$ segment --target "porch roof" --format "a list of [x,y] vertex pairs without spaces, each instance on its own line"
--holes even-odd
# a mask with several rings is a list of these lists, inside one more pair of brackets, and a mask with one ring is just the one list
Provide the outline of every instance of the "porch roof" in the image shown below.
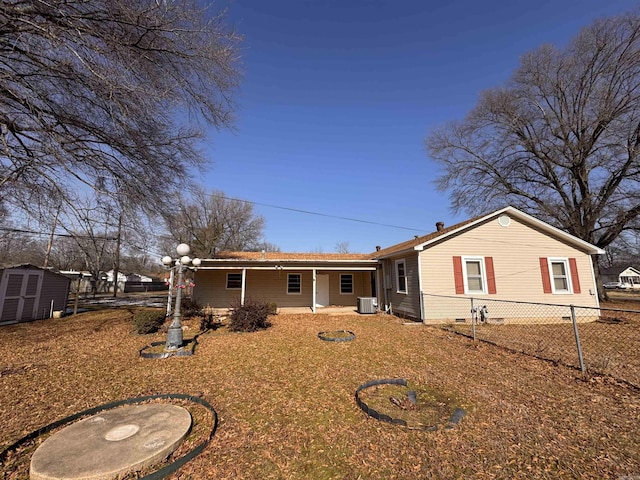
[[294,269],[301,270],[367,270],[372,271],[377,269],[378,261],[371,258],[371,254],[343,254],[264,252],[222,252],[213,258],[203,259],[199,269],[242,269],[281,270],[290,270]]

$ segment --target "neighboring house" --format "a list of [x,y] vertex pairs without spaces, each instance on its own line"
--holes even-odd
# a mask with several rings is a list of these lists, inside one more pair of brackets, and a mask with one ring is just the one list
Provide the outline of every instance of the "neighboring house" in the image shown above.
[[[164,281],[160,281],[144,275],[134,273],[126,274],[122,272],[118,272],[117,280],[118,278],[118,291],[127,293],[136,292],[143,292],[168,290],[168,287]],[[113,287],[114,271],[112,270],[105,273],[105,276],[109,291],[113,292]]]
[[635,289],[640,288],[640,271],[630,266],[625,269],[619,273],[618,277],[618,281],[624,284],[626,287]]
[[630,266],[621,271],[621,267],[609,267],[600,269],[600,279],[603,284],[617,282],[622,283],[627,288],[640,289],[640,270]]
[[54,311],[64,311],[67,305],[69,290],[70,279],[63,275],[28,264],[0,269],[0,322],[17,322],[49,318]]
[[[357,306],[359,297],[375,297],[380,309],[425,322],[451,321],[469,318],[470,299],[504,300],[599,307],[591,257],[604,251],[512,207],[506,208],[446,228],[439,221],[435,232],[368,254],[300,254],[239,252],[222,254],[203,261],[195,276],[194,299],[203,305],[220,308],[249,297],[272,301],[280,307],[305,306],[316,312],[316,307],[330,305]],[[530,308],[514,314],[507,321],[526,321],[543,315]]]
[[91,293],[91,281],[92,277],[91,273],[84,271],[84,272],[72,270],[61,271],[62,270],[57,272],[65,276],[71,280],[71,284],[70,291],[74,293]]

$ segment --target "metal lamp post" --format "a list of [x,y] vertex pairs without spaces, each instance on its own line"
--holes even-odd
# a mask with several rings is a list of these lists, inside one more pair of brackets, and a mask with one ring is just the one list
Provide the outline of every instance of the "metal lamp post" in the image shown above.
[[198,258],[191,259],[188,255],[190,252],[190,247],[186,244],[182,243],[177,246],[176,251],[180,257],[174,260],[171,256],[166,256],[162,258],[162,263],[168,267],[175,264],[178,274],[177,282],[176,284],[177,288],[173,320],[168,330],[165,350],[175,350],[183,347],[183,335],[180,310],[181,304],[181,292],[183,287],[183,271],[190,264],[196,268],[201,264],[201,260]]

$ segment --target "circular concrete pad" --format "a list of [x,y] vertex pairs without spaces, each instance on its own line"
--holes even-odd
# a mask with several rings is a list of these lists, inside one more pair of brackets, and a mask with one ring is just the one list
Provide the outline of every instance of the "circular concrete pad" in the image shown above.
[[110,480],[128,472],[138,471],[165,458],[178,447],[190,430],[192,420],[188,411],[180,406],[166,404],[144,404],[117,408],[79,421],[57,432],[42,443],[36,450],[31,459],[30,478],[34,480]]

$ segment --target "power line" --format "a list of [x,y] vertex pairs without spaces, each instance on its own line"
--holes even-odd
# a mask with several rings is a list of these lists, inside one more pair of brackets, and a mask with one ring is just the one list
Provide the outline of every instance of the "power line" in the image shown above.
[[300,209],[269,204],[252,201],[215,194],[208,194],[212,197],[214,197],[232,201],[236,201],[250,204],[260,206],[278,209],[300,213],[319,216],[329,218],[333,218],[342,220],[362,223],[387,227],[412,231],[423,232],[425,229],[420,229],[383,223],[360,219],[329,214]]
[[[102,240],[113,241],[118,239],[115,237],[106,237],[85,235],[71,234],[54,233],[53,235],[59,237],[73,238],[96,239]],[[12,228],[4,227],[0,227],[0,230],[11,233],[21,233],[37,235],[51,235],[51,232],[43,232],[21,229]]]

